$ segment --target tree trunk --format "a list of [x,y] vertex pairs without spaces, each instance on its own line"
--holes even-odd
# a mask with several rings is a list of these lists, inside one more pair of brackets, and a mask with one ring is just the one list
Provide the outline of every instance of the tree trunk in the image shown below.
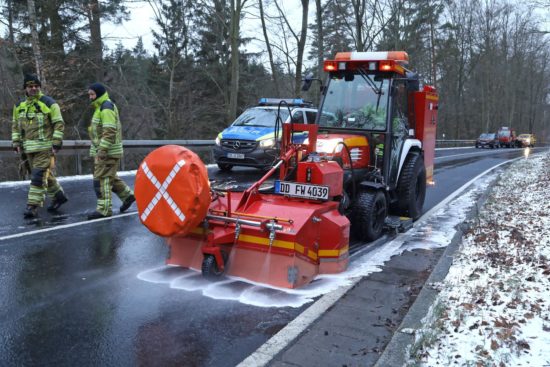
[[8,39],[12,47],[15,43],[14,32],[13,20],[14,22],[13,7],[13,0],[7,0],[8,16]]
[[55,1],[51,0],[46,2],[46,9],[47,13],[50,23],[50,35],[51,33],[50,46],[48,52],[52,52],[55,59],[60,56],[64,56],[63,31],[63,27],[62,20],[59,14],[59,9],[60,7],[59,0]]
[[230,38],[231,48],[231,73],[230,96],[228,119],[230,121],[235,120],[237,113],[237,106],[239,87],[239,59],[240,29],[240,18],[243,7],[247,0],[231,0]]
[[[280,90],[279,91],[278,71],[275,64],[272,50],[271,45],[269,41],[265,19],[264,11],[263,6],[263,1],[259,0],[259,6],[260,16],[262,27],[264,37],[267,50],[271,69],[272,73],[272,77],[275,87],[276,96],[279,96]],[[316,0],[319,1],[321,0]]]
[[434,87],[437,88],[436,63],[435,58],[436,57],[435,44],[435,40],[434,27],[433,20],[431,20],[430,23],[430,46],[431,76],[431,82]]
[[92,53],[92,59],[94,63],[95,73],[96,80],[100,82],[103,81],[103,68],[102,41],[100,19],[100,5],[98,0],[90,0],[88,7],[88,17],[90,29],[90,37]]
[[302,71],[303,59],[307,34],[308,18],[308,14],[309,0],[301,0],[302,6],[302,25],[301,32],[298,44],[298,49],[296,66],[295,83],[295,96],[300,98],[301,94]]
[[364,51],[363,28],[364,28],[363,24],[364,0],[352,0],[352,5],[354,10],[355,24],[355,30],[356,34],[355,38],[356,44],[356,51],[360,52]]
[[28,9],[31,32],[31,40],[33,52],[35,60],[36,72],[41,80],[42,84],[47,84],[46,81],[45,72],[43,69],[43,60],[40,45],[38,33],[36,26],[37,22],[35,3],[34,0],[27,0],[27,5]]
[[317,77],[322,80],[324,75],[324,66],[323,68],[324,60],[324,39],[323,16],[324,8],[322,7],[321,0],[316,0],[316,11],[317,33],[317,60],[318,64],[317,69]]

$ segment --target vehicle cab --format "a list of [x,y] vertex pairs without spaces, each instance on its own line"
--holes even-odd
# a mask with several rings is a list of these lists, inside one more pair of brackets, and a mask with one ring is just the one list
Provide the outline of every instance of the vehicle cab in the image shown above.
[[[347,215],[351,223],[351,231],[359,240],[372,241],[379,238],[385,225],[399,227],[400,216],[415,220],[421,216],[427,183],[433,183],[433,165],[435,153],[435,138],[438,102],[438,96],[435,88],[425,85],[421,87],[417,75],[404,67],[408,64],[408,54],[402,51],[382,52],[338,52],[334,59],[325,61],[324,70],[328,76],[317,118],[318,129],[316,151],[324,159],[338,161],[344,170],[344,191],[339,210]],[[388,213],[395,217],[389,220]]]
[[[220,170],[229,171],[235,166],[246,166],[264,169],[268,169],[279,156],[279,142],[281,135],[281,123],[287,123],[291,121],[295,123],[314,123],[316,118],[317,110],[311,103],[300,99],[260,98],[258,105],[247,109],[227,128],[218,134],[213,151],[214,158]],[[295,139],[305,139],[305,136],[296,136]]]
[[[426,143],[435,144],[435,118],[425,125],[422,118],[432,114],[423,112],[425,106],[433,114],[437,106],[437,97],[433,93],[432,102],[416,101],[414,93],[419,91],[430,94],[428,85],[421,90],[416,75],[404,68],[408,61],[408,56],[405,52],[394,51],[390,52],[358,52],[337,54],[335,60],[326,61],[324,68],[330,74],[318,116],[319,134],[317,146],[318,152],[330,155],[341,155],[341,159],[348,164],[350,156],[353,169],[367,170],[371,179],[390,191],[395,189],[405,157],[411,152],[424,153]],[[431,161],[431,157],[424,157],[425,161]]]

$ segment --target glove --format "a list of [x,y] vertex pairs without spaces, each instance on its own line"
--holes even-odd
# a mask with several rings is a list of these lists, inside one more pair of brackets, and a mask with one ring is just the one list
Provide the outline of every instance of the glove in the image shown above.
[[108,151],[102,150],[98,150],[97,154],[97,158],[100,160],[103,160],[107,158],[108,157],[107,152]]
[[13,149],[14,152],[18,154],[21,153],[21,148],[18,146],[14,146]]
[[60,150],[61,150],[62,146],[61,144],[57,145],[58,144],[53,144],[52,147],[53,152],[56,153]]

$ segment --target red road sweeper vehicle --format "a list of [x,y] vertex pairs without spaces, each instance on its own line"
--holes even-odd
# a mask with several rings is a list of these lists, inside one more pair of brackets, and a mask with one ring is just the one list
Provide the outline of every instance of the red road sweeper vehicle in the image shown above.
[[420,85],[417,76],[406,68],[408,57],[406,52],[388,52],[354,52],[338,53],[335,58],[324,63],[328,78],[315,124],[276,124],[275,133],[282,133],[280,158],[261,179],[243,192],[222,191],[210,186],[206,167],[193,152],[181,146],[164,146],[150,153],[141,164],[136,176],[135,191],[140,219],[151,231],[166,238],[170,249],[168,264],[201,270],[205,277],[215,278],[224,274],[277,287],[294,288],[309,284],[317,275],[342,272],[348,267],[350,234],[361,244],[380,238],[384,228],[397,229],[406,227],[421,215],[427,183],[432,183],[438,96],[434,88]]

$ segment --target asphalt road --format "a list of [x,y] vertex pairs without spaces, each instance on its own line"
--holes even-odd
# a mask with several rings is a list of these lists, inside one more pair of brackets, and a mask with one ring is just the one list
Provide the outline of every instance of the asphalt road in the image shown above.
[[[0,184],[0,301],[0,365],[113,366],[152,365],[226,366],[236,365],[307,308],[310,304],[299,307],[257,307],[235,301],[205,297],[198,291],[186,291],[139,279],[138,274],[163,265],[167,250],[162,240],[146,230],[134,214],[96,222],[85,222],[87,212],[94,210],[95,198],[90,179],[61,181],[70,199],[58,215],[51,215],[44,210],[39,220],[28,221],[21,218],[28,186]],[[428,188],[425,211],[430,209],[466,182],[490,167],[523,154],[521,149],[482,150],[457,149],[438,151],[436,155],[435,186]],[[253,181],[261,175],[256,170],[238,169],[228,173],[219,173],[213,167],[208,174],[218,182],[240,184]],[[131,183],[134,177],[128,176],[126,180]]]

